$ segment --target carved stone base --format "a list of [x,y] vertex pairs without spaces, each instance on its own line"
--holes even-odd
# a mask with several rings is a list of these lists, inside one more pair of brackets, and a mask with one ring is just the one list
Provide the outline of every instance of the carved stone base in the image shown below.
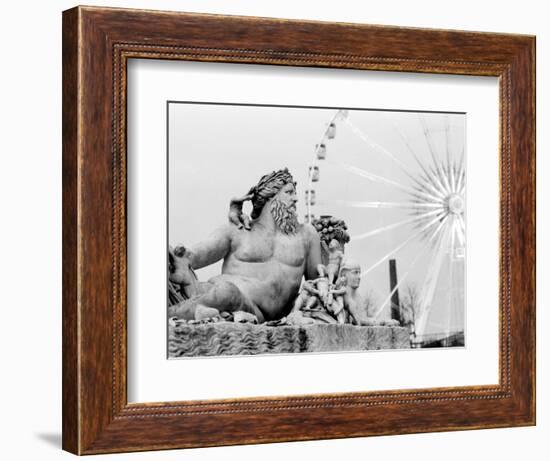
[[392,349],[409,349],[410,345],[408,329],[401,327],[318,324],[303,326],[280,326],[274,327],[259,325],[224,322],[221,323],[169,326],[168,350],[170,358],[200,356],[276,354],[304,352],[323,352]]

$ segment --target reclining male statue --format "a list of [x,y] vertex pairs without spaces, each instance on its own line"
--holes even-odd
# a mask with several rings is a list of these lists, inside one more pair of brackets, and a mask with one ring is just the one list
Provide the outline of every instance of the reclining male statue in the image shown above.
[[[192,320],[200,317],[214,316],[222,312],[244,311],[255,315],[259,322],[280,319],[288,314],[298,293],[303,277],[307,280],[317,278],[317,266],[322,263],[320,240],[317,231],[309,224],[299,224],[296,213],[296,184],[286,168],[263,176],[241,201],[235,199],[231,202],[229,222],[218,229],[205,241],[184,249],[180,247],[170,251],[170,257],[173,268],[170,278],[173,282],[181,284],[193,277],[188,270],[202,268],[223,259],[222,273],[205,283],[195,284],[189,290],[192,298],[169,308],[169,316]],[[251,221],[239,211],[242,207],[242,201],[250,199],[252,203]],[[236,221],[241,220],[242,227]]]

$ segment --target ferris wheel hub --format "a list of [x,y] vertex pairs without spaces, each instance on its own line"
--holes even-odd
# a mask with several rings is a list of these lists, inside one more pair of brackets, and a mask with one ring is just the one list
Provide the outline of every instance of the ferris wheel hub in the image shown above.
[[462,214],[464,210],[464,200],[462,196],[458,194],[454,193],[448,196],[446,200],[446,204],[449,212],[457,215]]

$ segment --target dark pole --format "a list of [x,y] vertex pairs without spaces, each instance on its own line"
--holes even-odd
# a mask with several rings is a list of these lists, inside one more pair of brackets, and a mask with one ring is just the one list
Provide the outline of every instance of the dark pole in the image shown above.
[[398,289],[396,288],[398,281],[397,277],[396,260],[394,259],[389,259],[390,283],[390,292],[393,293],[391,297],[391,318],[397,320],[401,323],[401,310],[399,300],[399,296]]

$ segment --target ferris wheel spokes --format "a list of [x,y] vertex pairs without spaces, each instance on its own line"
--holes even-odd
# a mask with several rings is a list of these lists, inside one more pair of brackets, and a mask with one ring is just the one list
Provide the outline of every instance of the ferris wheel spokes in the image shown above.
[[459,179],[464,166],[464,146],[462,146],[462,150],[460,158],[458,162],[451,160],[450,138],[450,127],[448,114],[445,119],[446,131],[446,143],[447,163],[447,167],[449,170],[449,176],[451,183],[451,189],[453,193],[459,193]]
[[441,219],[446,216],[447,212],[443,211],[437,216],[431,220],[424,226],[419,230],[411,235],[404,241],[385,255],[372,265],[361,273],[361,277],[365,276],[375,268],[395,253],[406,246],[408,244],[414,239],[425,233],[429,228],[437,223]]
[[[426,142],[433,161],[433,168],[443,188],[445,194],[448,195],[453,193],[453,189],[451,185],[451,170],[450,151],[447,149],[448,164],[445,166],[442,161],[438,161],[433,144],[430,131],[427,126],[425,119],[421,113],[418,116],[423,129]],[[447,172],[444,172],[446,168]]]
[[380,227],[376,229],[351,237],[351,241],[355,241],[367,238],[381,233],[390,230],[400,227],[407,224],[413,223],[424,220],[430,216],[439,215],[444,211],[443,207],[439,207],[438,209],[428,212],[423,213],[415,216],[395,223]]
[[355,208],[367,208],[408,209],[414,210],[418,209],[441,208],[443,204],[439,203],[417,202],[413,201],[405,202],[392,202],[370,201],[360,201],[338,200],[335,199],[331,200],[325,200],[317,202],[323,205],[330,205],[330,204]]
[[401,277],[399,281],[390,293],[380,305],[375,312],[374,317],[377,318],[381,313],[385,306],[391,299],[394,294],[404,282],[407,279],[413,268],[420,258],[424,253],[432,244],[434,240],[439,234],[444,224],[444,220],[442,220],[436,228],[432,231],[420,252],[419,250],[416,255],[412,262],[410,263],[408,268],[406,272]]
[[454,264],[454,260],[455,236],[456,236],[454,224],[455,224],[455,215],[453,215],[453,227],[452,227],[450,240],[451,240],[450,248],[451,252],[448,259],[448,269],[449,273],[448,278],[449,282],[448,291],[449,300],[448,301],[448,311],[447,324],[446,335],[448,335],[451,329],[451,319],[453,312],[453,304],[454,296],[453,298],[454,283],[453,276]]
[[466,234],[465,225],[464,221],[463,216],[458,216],[454,219],[456,219],[457,233],[461,247],[464,247]]
[[425,250],[429,247],[431,243],[432,243],[430,238],[423,247],[421,251],[417,252],[417,253],[413,260],[409,265],[406,272],[400,277],[399,281],[384,300],[379,306],[376,310],[374,314],[374,318],[378,318],[387,304],[400,287],[407,279],[412,270],[423,254]]
[[402,131],[392,118],[390,114],[384,114],[405,145],[408,151],[426,176],[426,178],[423,178],[424,184],[435,192],[439,195],[443,197],[445,196],[445,188],[441,182],[437,175],[430,171],[429,170],[419,158],[414,150],[411,146],[409,141],[406,135]]
[[418,117],[422,126],[423,131],[426,142],[433,161],[433,166],[436,172],[443,184],[445,192],[446,191],[450,190],[450,186],[448,182],[447,175],[445,175],[441,165],[436,156],[432,138],[431,139],[431,134],[426,124],[423,114],[419,113]]
[[[345,121],[355,134],[366,143],[374,150],[390,158],[401,168],[402,172],[422,190],[433,193],[443,198],[444,194],[443,191],[433,187],[429,181],[421,181],[411,173],[406,165],[392,154],[392,153],[374,141],[354,124],[353,124],[349,118],[346,118]],[[413,154],[416,159],[416,154]],[[417,159],[418,163],[420,164],[419,160]],[[425,170],[426,174],[429,173]]]
[[[358,137],[362,140],[374,150],[391,159],[408,175],[410,174],[406,165],[392,154],[392,153],[377,143],[350,121],[349,117],[345,119],[345,122]],[[409,176],[413,179],[415,177]]]
[[449,242],[450,230],[448,226],[443,226],[443,231],[441,234],[429,264],[427,273],[423,285],[421,297],[421,303],[418,330],[417,331],[419,335],[423,334],[425,329],[430,309],[431,309],[436,286],[440,275],[444,257],[447,251]]
[[433,195],[424,192],[420,192],[415,189],[398,183],[394,181],[372,173],[360,168],[342,162],[328,161],[327,162],[340,167],[347,171],[356,175],[373,181],[390,185],[422,200],[439,201],[439,198]]

